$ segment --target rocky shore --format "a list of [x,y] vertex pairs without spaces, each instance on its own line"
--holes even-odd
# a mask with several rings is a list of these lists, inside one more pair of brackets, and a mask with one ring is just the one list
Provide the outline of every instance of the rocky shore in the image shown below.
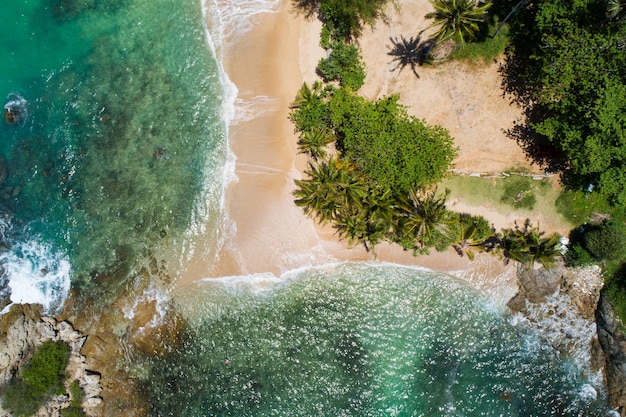
[[[28,361],[37,347],[47,340],[66,342],[70,348],[70,356],[66,370],[67,376],[66,389],[69,393],[69,386],[75,379],[79,382],[83,395],[82,407],[86,415],[90,417],[97,417],[102,416],[102,407],[103,399],[101,395],[100,373],[89,368],[87,364],[87,359],[81,352],[88,336],[75,329],[69,321],[60,321],[53,317],[41,316],[41,307],[30,305],[14,305],[9,312],[0,317],[0,385],[8,383]],[[70,395],[54,395],[37,412],[36,417],[55,417],[60,416],[60,410],[70,406]],[[0,408],[0,417],[10,417],[10,413]]]

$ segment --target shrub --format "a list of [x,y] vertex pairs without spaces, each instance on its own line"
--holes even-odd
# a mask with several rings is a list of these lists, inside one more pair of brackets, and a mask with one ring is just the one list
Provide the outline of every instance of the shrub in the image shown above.
[[326,81],[338,81],[341,86],[349,88],[353,91],[357,91],[363,84],[365,79],[365,66],[362,60],[359,49],[353,45],[347,45],[342,42],[334,42],[328,59],[321,59],[318,64],[317,69],[318,74]]
[[611,261],[623,259],[626,254],[626,228],[623,223],[612,220],[607,220],[599,225],[590,226],[584,233],[583,237],[586,249],[598,259]]
[[80,387],[78,380],[74,380],[70,387],[70,394],[71,400],[70,407],[61,410],[61,417],[85,417],[86,415],[82,408],[81,408],[83,396],[82,390]]
[[501,199],[501,202],[508,204],[518,209],[527,209],[532,210],[537,200],[536,197],[532,191],[530,180],[523,178],[510,178],[505,184],[504,193]]
[[2,400],[3,407],[9,410],[16,416],[28,416],[34,414],[40,406],[44,403],[48,396],[54,393],[64,393],[63,386],[65,375],[65,369],[67,365],[69,356],[69,347],[66,343],[59,341],[47,341],[38,347],[29,363],[25,367],[18,379],[14,381],[3,391]]

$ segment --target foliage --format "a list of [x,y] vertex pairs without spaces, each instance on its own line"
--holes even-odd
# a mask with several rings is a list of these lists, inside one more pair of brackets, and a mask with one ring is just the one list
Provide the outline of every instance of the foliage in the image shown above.
[[78,380],[74,380],[70,386],[70,393],[71,401],[69,407],[61,410],[61,417],[85,417],[86,415],[82,407],[83,393]]
[[626,70],[626,56],[623,51],[626,34],[626,28],[621,21],[606,19],[606,1],[592,0],[574,0],[568,3],[557,0],[544,0],[523,9],[512,25],[511,35],[512,43],[505,68],[506,88],[517,95],[528,106],[529,124],[539,134],[545,136],[551,145],[561,150],[567,161],[568,183],[573,187],[583,190],[590,184],[616,204],[626,205],[626,187],[622,187],[626,179]]
[[372,26],[378,18],[384,17],[384,8],[389,0],[320,0],[319,12],[325,25],[329,27],[334,40],[352,40],[356,39],[361,35],[363,27],[365,24]]
[[344,90],[338,90],[333,96],[330,102],[331,123],[339,140],[338,148],[343,150],[343,157],[354,164],[358,170],[383,187],[393,190],[397,194],[407,193],[411,189],[423,188],[435,183],[442,179],[447,172],[456,154],[452,138],[446,130],[437,126],[428,126],[423,121],[408,115],[405,108],[398,103],[398,95],[371,102]]
[[570,245],[567,251],[564,256],[565,261],[567,266],[574,267],[580,267],[585,266],[592,265],[597,263],[597,259],[586,249],[584,245],[579,242],[577,242]]
[[475,0],[429,0],[436,11],[428,13],[425,17],[434,20],[432,26],[437,26],[440,28],[433,34],[437,42],[442,42],[451,38],[463,46],[479,31],[479,25],[484,22],[488,10],[491,6],[491,1],[478,6]]
[[326,158],[327,154],[326,146],[335,141],[335,137],[326,129],[320,129],[316,127],[309,131],[305,131],[300,137],[298,144],[300,153],[304,153],[310,156],[315,161]]
[[341,41],[334,42],[330,45],[331,51],[327,59],[323,58],[319,61],[317,68],[317,72],[325,82],[334,81],[338,81],[341,86],[356,91],[363,85],[365,78],[365,65],[361,57],[360,51],[355,45],[348,45]]
[[461,257],[467,255],[470,260],[473,260],[475,256],[474,251],[477,250],[481,251],[485,249],[484,242],[493,235],[493,231],[487,219],[481,216],[473,216],[466,213],[459,214],[459,225],[457,242],[452,246]]
[[626,256],[626,227],[622,222],[611,220],[607,220],[598,225],[589,225],[584,232],[583,237],[586,249],[598,259],[611,261],[624,259]]
[[555,233],[548,237],[543,237],[544,233],[540,231],[538,227],[533,227],[527,219],[523,227],[517,227],[505,230],[501,238],[500,247],[504,255],[507,259],[532,266],[535,262],[539,262],[544,268],[549,269],[555,266],[557,260],[560,256],[561,245],[559,235]]
[[58,391],[63,392],[63,383],[65,376],[65,369],[67,365],[69,356],[69,347],[66,343],[58,341],[47,341],[38,347],[30,361],[21,373],[20,377],[3,390],[2,399],[3,407],[9,410],[16,416],[28,416],[34,414],[48,396]]
[[[498,35],[494,37],[490,36],[486,36],[482,39],[476,39],[472,42],[465,45],[465,47],[453,51],[449,56],[450,59],[454,59],[468,61],[475,64],[484,64],[493,62],[504,53],[509,41],[509,24],[503,26]],[[489,26],[489,32],[495,31],[497,26],[495,24]]]
[[329,109],[325,99],[327,92],[322,90],[322,84],[318,82],[314,82],[311,88],[307,83],[304,83],[298,92],[294,101],[291,106],[290,119],[294,123],[296,131],[303,132],[309,132],[317,129],[322,131],[328,128],[330,121]]
[[607,278],[605,278],[605,284],[603,288],[603,293],[609,300],[613,306],[615,314],[621,320],[623,325],[626,323],[626,264],[621,263],[612,270],[607,272]]
[[514,177],[516,178],[511,178],[505,183],[504,192],[501,201],[518,209],[527,209],[532,210],[537,200],[532,190],[530,179],[522,177]]
[[450,226],[455,223],[458,219],[453,213],[447,210],[445,204],[450,191],[446,189],[444,194],[438,196],[436,187],[434,190],[420,193],[410,189],[407,195],[399,200],[398,209],[399,219],[396,232],[398,239],[405,249],[424,249],[428,247],[441,247],[441,249],[449,247],[453,239]]

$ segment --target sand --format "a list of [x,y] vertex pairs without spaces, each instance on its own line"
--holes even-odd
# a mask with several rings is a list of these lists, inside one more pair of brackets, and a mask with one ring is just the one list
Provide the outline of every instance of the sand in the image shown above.
[[[321,25],[317,20],[307,20],[293,9],[290,0],[283,0],[280,11],[256,16],[252,31],[230,43],[225,60],[226,71],[239,90],[238,103],[245,103],[246,112],[241,112],[230,128],[230,146],[237,158],[235,172],[238,179],[226,189],[226,216],[232,221],[234,233],[226,241],[216,263],[195,262],[178,282],[178,286],[185,286],[201,278],[269,273],[277,275],[292,269],[339,261],[393,262],[408,265],[416,265],[450,273],[467,280],[484,291],[508,296],[513,289],[511,267],[504,267],[501,260],[485,254],[473,263],[451,251],[416,257],[395,245],[383,244],[377,246],[375,252],[366,252],[363,247],[349,248],[346,242],[339,242],[331,227],[317,225],[293,204],[294,179],[302,178],[306,157],[297,153],[297,138],[288,119],[289,107],[303,81],[311,83],[317,79],[314,71],[318,60],[326,54],[318,44]],[[367,80],[360,93],[370,100],[397,92],[411,114],[449,129],[459,150],[455,168],[475,172],[496,172],[513,167],[533,169],[516,143],[504,134],[522,117],[521,110],[502,96],[497,63],[475,68],[456,62],[430,67],[417,67],[419,78],[409,69],[392,71],[395,65],[388,54],[392,44],[390,38],[415,36],[428,25],[422,17],[431,9],[428,0],[399,0],[399,10],[389,6],[387,23],[379,22],[375,28],[365,30],[360,42],[367,68]],[[489,212],[489,208],[464,206],[462,201],[454,201],[466,211],[477,211],[501,227],[511,227],[511,217]]]

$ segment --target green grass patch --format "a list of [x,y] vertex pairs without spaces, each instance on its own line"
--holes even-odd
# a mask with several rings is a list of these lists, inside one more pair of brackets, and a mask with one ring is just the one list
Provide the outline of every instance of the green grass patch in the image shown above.
[[509,28],[508,23],[504,25],[496,37],[492,38],[490,35],[494,34],[499,24],[489,25],[488,33],[484,36],[482,40],[467,43],[464,48],[459,49],[450,54],[449,58],[455,60],[463,60],[475,64],[491,63],[499,57],[504,51],[509,41]]
[[2,402],[3,408],[10,410],[15,416],[22,417],[33,415],[51,394],[65,394],[63,384],[65,377],[65,371],[69,358],[69,347],[66,343],[59,341],[46,341],[36,349],[34,354],[17,379],[2,390]]
[[[558,212],[555,203],[560,194],[559,190],[553,187],[551,182],[547,179],[541,180],[535,180],[531,178],[512,175],[505,178],[484,178],[454,175],[444,180],[441,185],[452,190],[448,200],[457,199],[464,204],[479,207],[484,207],[488,210],[497,212],[505,215],[514,212],[519,213],[519,217],[533,218],[533,213],[541,213],[545,216],[551,218],[559,228],[571,228],[578,224],[569,221]],[[527,195],[533,195],[532,209],[523,204],[515,204],[511,199],[511,194],[514,198],[520,192],[515,190],[526,190]]]
[[606,197],[597,193],[588,193],[581,191],[563,191],[556,202],[558,212],[574,224],[581,224],[589,222],[598,214],[604,214],[623,221],[625,218],[623,208],[614,207],[607,201]]
[[503,183],[503,194],[501,198],[501,202],[512,206],[517,209],[524,209],[533,210],[537,200],[535,193],[535,187],[527,177],[512,177]]

